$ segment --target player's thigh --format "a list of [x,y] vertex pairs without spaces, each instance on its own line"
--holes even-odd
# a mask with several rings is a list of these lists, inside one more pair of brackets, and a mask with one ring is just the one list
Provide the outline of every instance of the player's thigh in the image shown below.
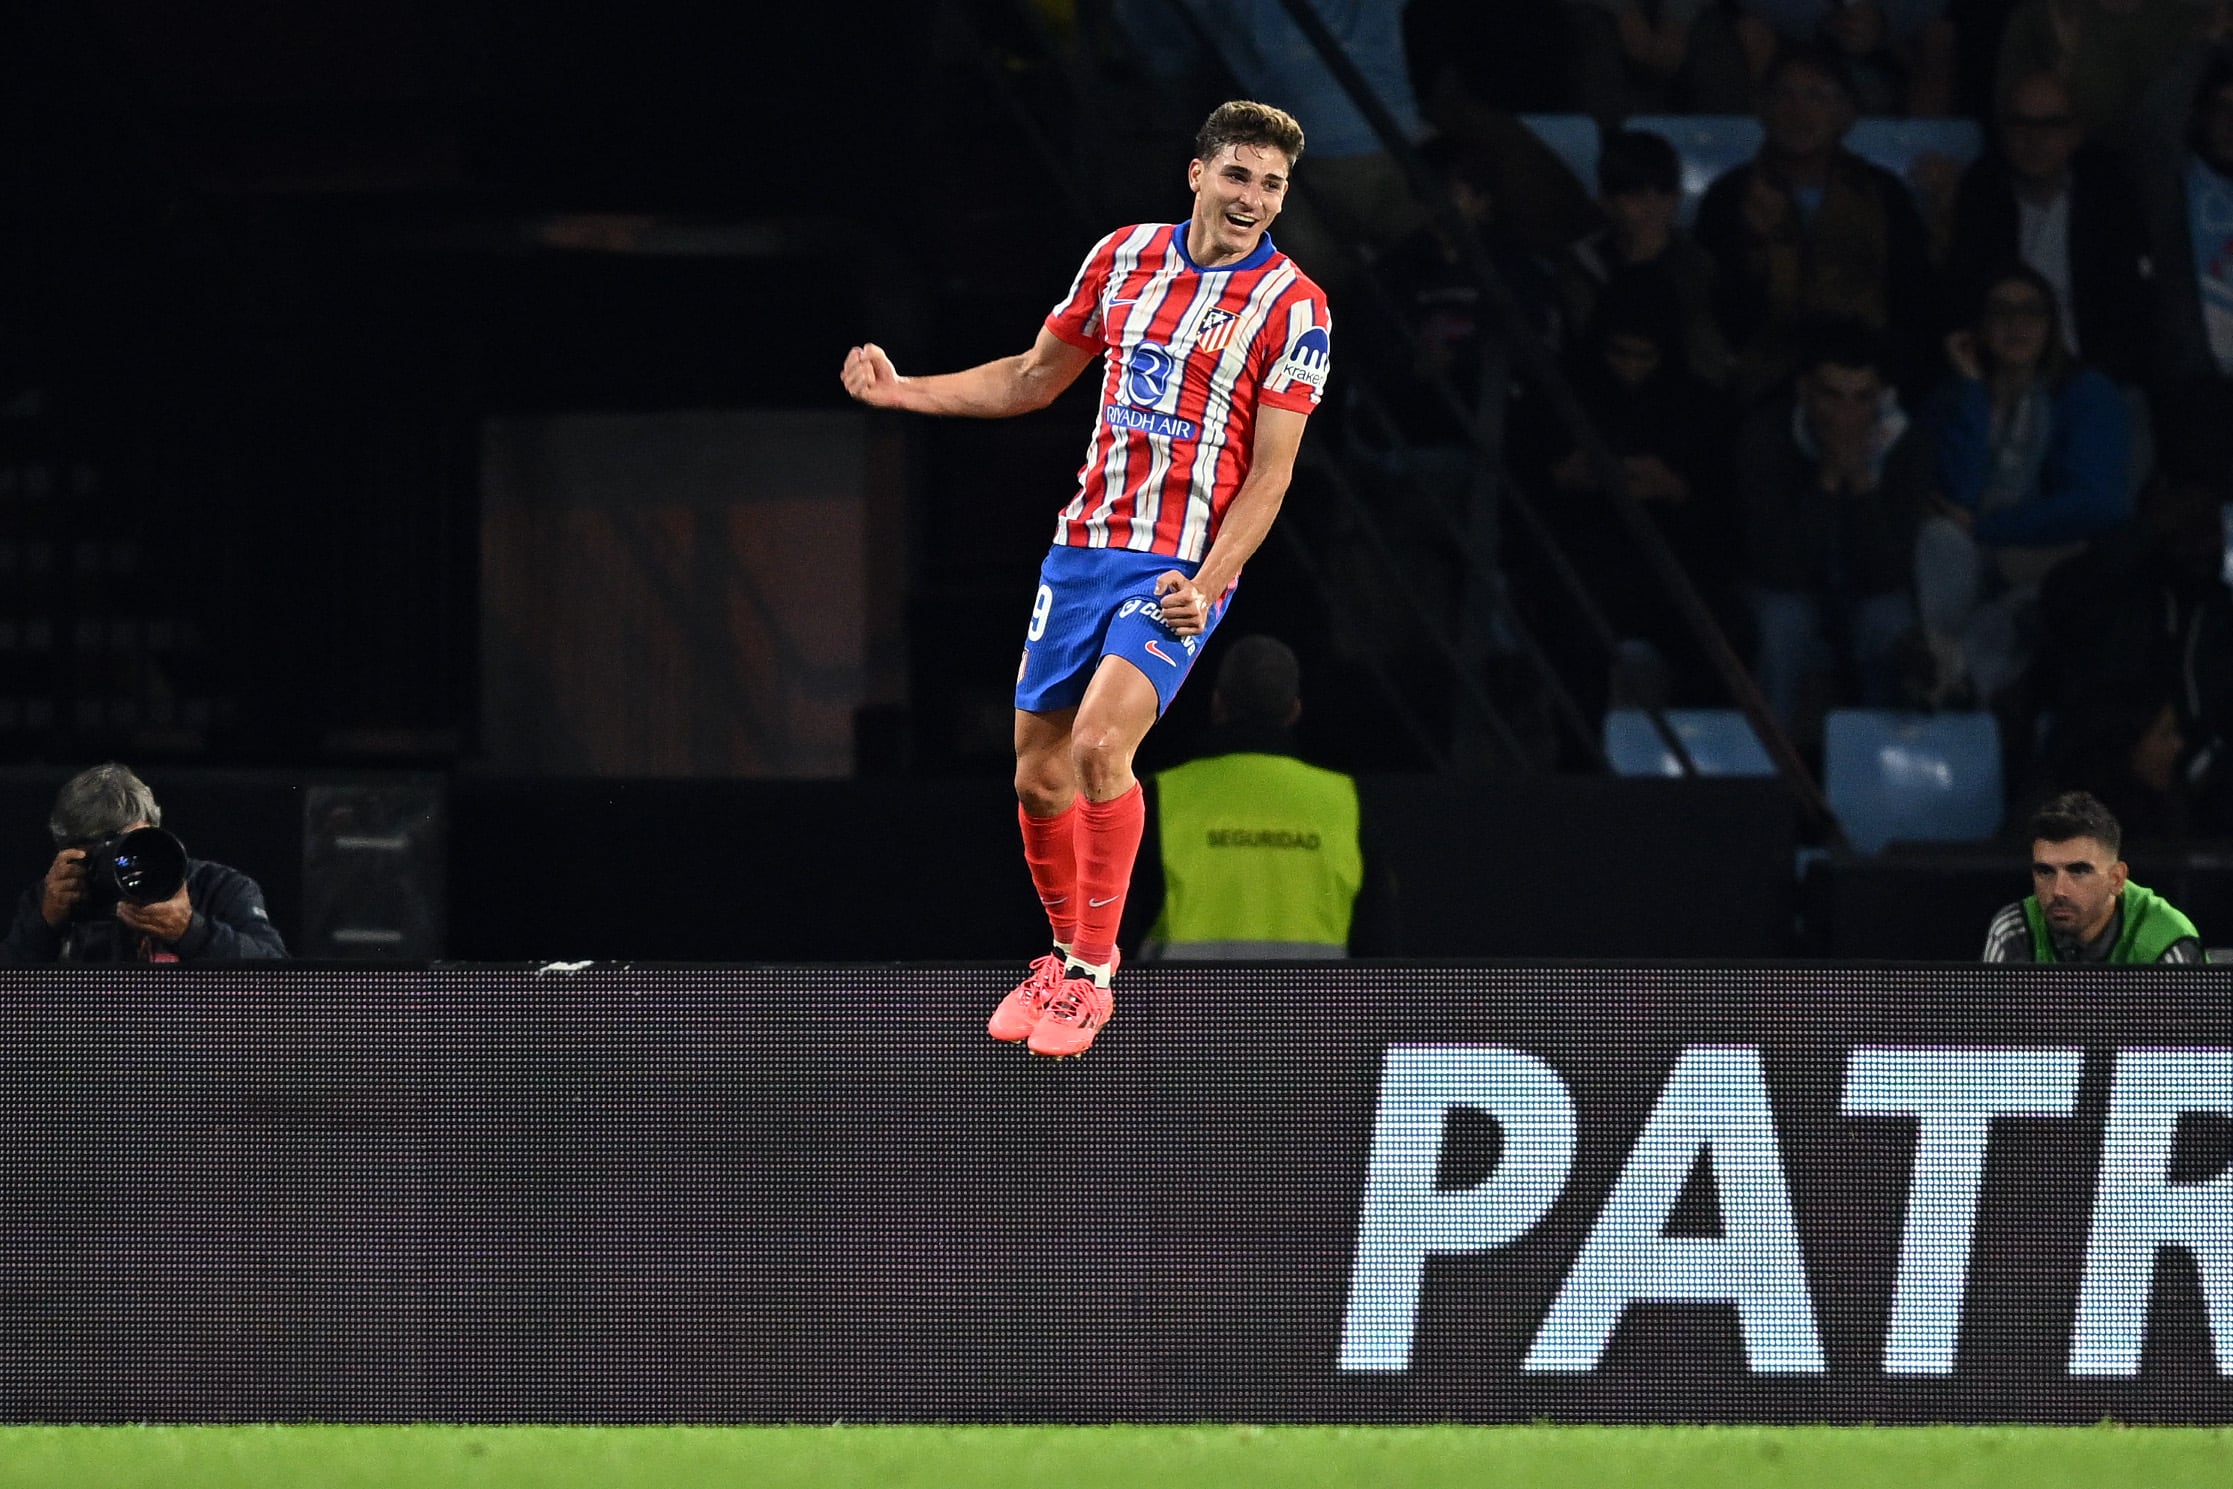
[[1122,655],[1113,654],[1102,657],[1071,727],[1072,749],[1128,760],[1162,712],[1162,699],[1156,686],[1136,661]]
[[[1151,583],[1121,601],[1107,625],[1092,683],[1100,683],[1111,659],[1122,659],[1145,678],[1154,696],[1157,715],[1169,708],[1225,613],[1225,600],[1213,604],[1200,633],[1181,637],[1167,625]],[[1083,707],[1092,708],[1090,687]]]
[[1074,721],[1079,711],[1076,707],[1045,712],[1016,710],[1014,722],[1014,748],[1020,777],[1025,771],[1043,772],[1050,763],[1058,762],[1063,770],[1067,771]]

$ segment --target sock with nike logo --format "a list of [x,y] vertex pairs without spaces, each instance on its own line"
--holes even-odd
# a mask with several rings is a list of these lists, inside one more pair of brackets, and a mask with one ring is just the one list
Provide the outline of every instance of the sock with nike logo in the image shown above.
[[1117,936],[1125,899],[1144,828],[1144,796],[1137,782],[1124,794],[1103,804],[1081,799],[1078,806],[1076,894],[1081,897],[1069,963],[1089,969],[1100,984],[1106,987],[1115,958]]
[[1074,831],[1083,797],[1076,797],[1061,813],[1048,819],[1031,816],[1019,802],[1018,811],[1027,865],[1058,945],[1068,947],[1075,939],[1078,919],[1077,860]]

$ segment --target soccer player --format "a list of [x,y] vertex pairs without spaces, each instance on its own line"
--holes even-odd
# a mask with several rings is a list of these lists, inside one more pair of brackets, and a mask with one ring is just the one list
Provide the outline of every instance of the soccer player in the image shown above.
[[1185,222],[1124,227],[1098,242],[1027,352],[951,374],[903,378],[875,344],[852,348],[841,373],[847,392],[865,404],[942,415],[1003,418],[1046,407],[1099,355],[1105,364],[1101,405],[1074,497],[1060,515],[1029,618],[1015,693],[1015,781],[1026,860],[1051,924],[1054,947],[992,1014],[987,1032],[1052,1057],[1082,1053],[1111,1015],[1117,932],[1145,818],[1133,754],[1171,700],[1227,606],[1242,567],[1264,539],[1284,499],[1307,417],[1320,400],[1328,367],[1330,322],[1323,293],[1269,238],[1303,147],[1303,130],[1289,114],[1256,102],[1224,103],[1204,123],[1187,173],[1194,206]]

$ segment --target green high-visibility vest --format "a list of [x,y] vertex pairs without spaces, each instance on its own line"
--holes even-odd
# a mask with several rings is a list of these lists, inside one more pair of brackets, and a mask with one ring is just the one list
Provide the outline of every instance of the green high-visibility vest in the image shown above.
[[1282,755],[1237,752],[1198,760],[1156,775],[1158,819],[1165,884],[1164,908],[1150,937],[1170,957],[1336,957],[1345,955],[1355,901],[1363,880],[1357,791],[1353,778]]
[[[2124,917],[2120,935],[2108,958],[2109,963],[2132,964],[2154,963],[2176,942],[2184,938],[2198,938],[2198,932],[2188,917],[2150,890],[2128,881],[2118,900]],[[2035,962],[2051,963],[2059,960],[2036,895],[2025,898],[2022,906],[2032,937]]]

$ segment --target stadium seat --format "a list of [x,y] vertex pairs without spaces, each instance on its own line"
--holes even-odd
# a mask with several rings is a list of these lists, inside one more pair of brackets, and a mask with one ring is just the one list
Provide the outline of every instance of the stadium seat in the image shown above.
[[1934,154],[1946,158],[1958,169],[1966,167],[1985,149],[1983,125],[1971,118],[1914,119],[1891,117],[1869,117],[1859,120],[1845,140],[1848,149],[1913,185],[1912,171],[1917,159]]
[[1874,709],[1832,710],[1825,723],[1824,790],[1854,849],[1871,854],[1899,841],[1965,842],[1989,839],[1999,828],[2004,811],[2000,742],[1995,717],[1983,711],[1924,714]]
[[[1639,115],[1629,119],[1626,127],[1658,133],[1674,144],[1681,162],[1683,198],[1679,216],[1686,225],[1693,220],[1699,200],[1714,178],[1755,155],[1762,135],[1760,121],[1749,115]],[[1912,164],[1925,153],[1945,156],[1959,169],[1974,159],[1985,145],[1982,127],[1974,120],[1871,117],[1858,120],[1845,143],[1857,154],[1909,181]],[[1570,114],[1524,114],[1521,121],[1557,154],[1594,197],[1600,134],[1589,116]]]
[[1600,144],[1600,132],[1595,120],[1587,114],[1528,114],[1520,116],[1522,123],[1555,153],[1593,198],[1596,193],[1596,167]]
[[[1736,709],[1667,709],[1666,719],[1684,744],[1701,775],[1730,776],[1773,776],[1777,771],[1744,715]],[[1617,776],[1682,776],[1681,765],[1661,739],[1646,712],[1636,709],[1613,709],[1604,717],[1605,752]]]

